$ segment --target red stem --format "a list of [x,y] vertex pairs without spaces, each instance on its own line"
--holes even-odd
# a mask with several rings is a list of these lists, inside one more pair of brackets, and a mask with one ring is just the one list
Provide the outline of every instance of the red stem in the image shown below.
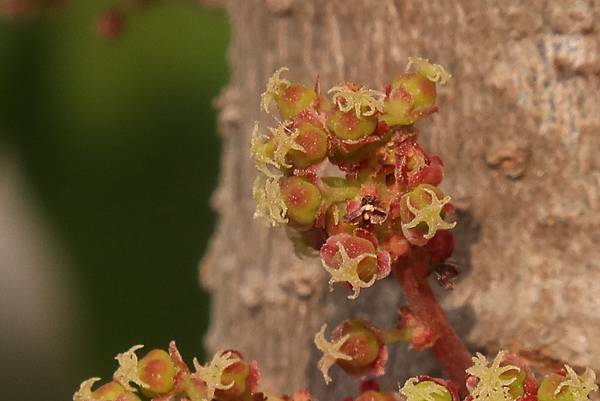
[[466,396],[465,384],[466,374],[465,370],[472,365],[471,354],[450,324],[445,313],[435,297],[427,280],[429,274],[428,263],[422,256],[414,255],[404,263],[405,260],[395,266],[396,276],[403,289],[411,310],[417,319],[426,324],[440,336],[430,349],[452,382],[457,385],[461,396]]

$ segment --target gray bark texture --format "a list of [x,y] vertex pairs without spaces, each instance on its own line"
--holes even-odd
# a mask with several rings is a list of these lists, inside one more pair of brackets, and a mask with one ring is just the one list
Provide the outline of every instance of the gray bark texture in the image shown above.
[[[316,258],[302,260],[295,256],[283,228],[272,229],[253,219],[254,205],[250,192],[255,173],[248,152],[251,128],[255,120],[270,124],[269,118],[259,112],[259,97],[270,74],[281,65],[290,67],[289,79],[311,83],[319,75],[323,89],[347,80],[378,88],[404,70],[408,56],[422,56],[447,67],[454,77],[439,93],[440,111],[420,127],[423,146],[444,159],[446,176],[443,187],[459,208],[456,259],[464,272],[454,291],[440,295],[452,321],[472,350],[531,350],[576,364],[600,368],[600,149],[600,1],[518,0],[294,0],[233,0],[225,3],[234,33],[230,51],[231,81],[217,101],[223,145],[220,185],[212,200],[221,220],[201,268],[202,283],[212,292],[212,323],[206,340],[207,350],[235,347],[260,363],[264,386],[283,393],[306,386],[321,400],[353,395],[357,385],[334,366],[333,383],[326,387],[315,366],[319,356],[311,339],[325,321],[332,328],[345,318],[360,317],[388,327],[395,324],[402,294],[393,278],[364,291],[358,301],[348,301],[343,287],[330,294],[325,273]],[[393,389],[410,374],[436,372],[436,364],[427,352],[419,353],[398,345],[390,357],[384,388]]]

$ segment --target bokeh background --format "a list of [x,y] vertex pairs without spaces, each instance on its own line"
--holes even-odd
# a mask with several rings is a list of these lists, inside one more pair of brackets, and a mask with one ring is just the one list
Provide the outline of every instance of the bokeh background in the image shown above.
[[65,10],[45,12],[32,18],[0,22],[0,376],[3,399],[58,401],[69,400],[82,379],[94,376],[109,378],[116,365],[113,356],[134,344],[163,348],[174,338],[185,355],[202,355],[202,336],[207,326],[209,298],[199,287],[197,267],[216,220],[208,202],[217,180],[220,141],[216,132],[216,113],[211,103],[227,80],[226,51],[229,29],[223,13],[187,4],[152,7],[131,17],[123,36],[111,42],[100,39],[94,30],[95,18],[110,2],[73,1]]

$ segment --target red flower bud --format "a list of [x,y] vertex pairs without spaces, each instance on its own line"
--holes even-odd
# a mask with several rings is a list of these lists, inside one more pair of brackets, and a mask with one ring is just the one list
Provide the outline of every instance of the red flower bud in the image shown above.
[[114,39],[120,36],[123,32],[125,28],[125,22],[126,22],[124,14],[120,10],[114,9],[106,12],[98,17],[96,21],[96,31],[99,36],[103,39],[110,40]]
[[417,319],[413,312],[406,306],[402,306],[399,311],[400,319],[400,329],[407,330],[410,336],[410,345],[415,349],[419,351],[433,346],[439,335],[433,331],[427,324]]
[[382,247],[388,251],[393,261],[407,254],[410,249],[410,243],[402,235],[398,234],[392,234],[383,240]]
[[428,184],[434,186],[439,185],[443,178],[443,164],[441,160],[438,156],[428,156],[422,148],[418,145],[414,139],[405,139],[395,147],[396,159],[396,180],[410,188],[412,188],[420,184]]
[[439,230],[432,239],[428,241],[424,247],[428,252],[431,256],[432,262],[437,263],[442,263],[453,254],[454,248],[454,237],[452,232],[448,230]]
[[374,379],[365,380],[360,384],[359,389],[359,394],[361,394],[367,391],[372,391],[379,392],[380,390],[380,386],[378,380],[373,378]]

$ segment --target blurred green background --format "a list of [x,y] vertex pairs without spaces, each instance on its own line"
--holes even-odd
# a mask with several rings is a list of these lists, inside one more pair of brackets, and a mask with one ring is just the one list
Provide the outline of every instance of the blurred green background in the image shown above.
[[52,367],[61,371],[62,382],[41,384],[44,378],[24,377],[2,367],[3,388],[9,388],[8,395],[28,399],[24,386],[37,387],[38,400],[69,400],[82,379],[94,376],[108,378],[115,367],[114,355],[137,343],[152,347],[166,347],[170,339],[176,339],[183,355],[202,355],[202,336],[208,321],[208,297],[199,289],[197,268],[216,220],[208,202],[217,181],[220,142],[216,131],[216,113],[211,104],[228,77],[225,56],[229,32],[224,14],[190,5],[156,6],[132,17],[123,36],[110,44],[98,37],[93,29],[96,16],[111,4],[107,2],[75,1],[61,12],[47,12],[27,21],[0,21],[0,145],[15,154],[38,209],[56,236],[69,262],[61,266],[76,288],[79,313],[72,322],[78,332],[77,341],[68,345],[68,365]]

